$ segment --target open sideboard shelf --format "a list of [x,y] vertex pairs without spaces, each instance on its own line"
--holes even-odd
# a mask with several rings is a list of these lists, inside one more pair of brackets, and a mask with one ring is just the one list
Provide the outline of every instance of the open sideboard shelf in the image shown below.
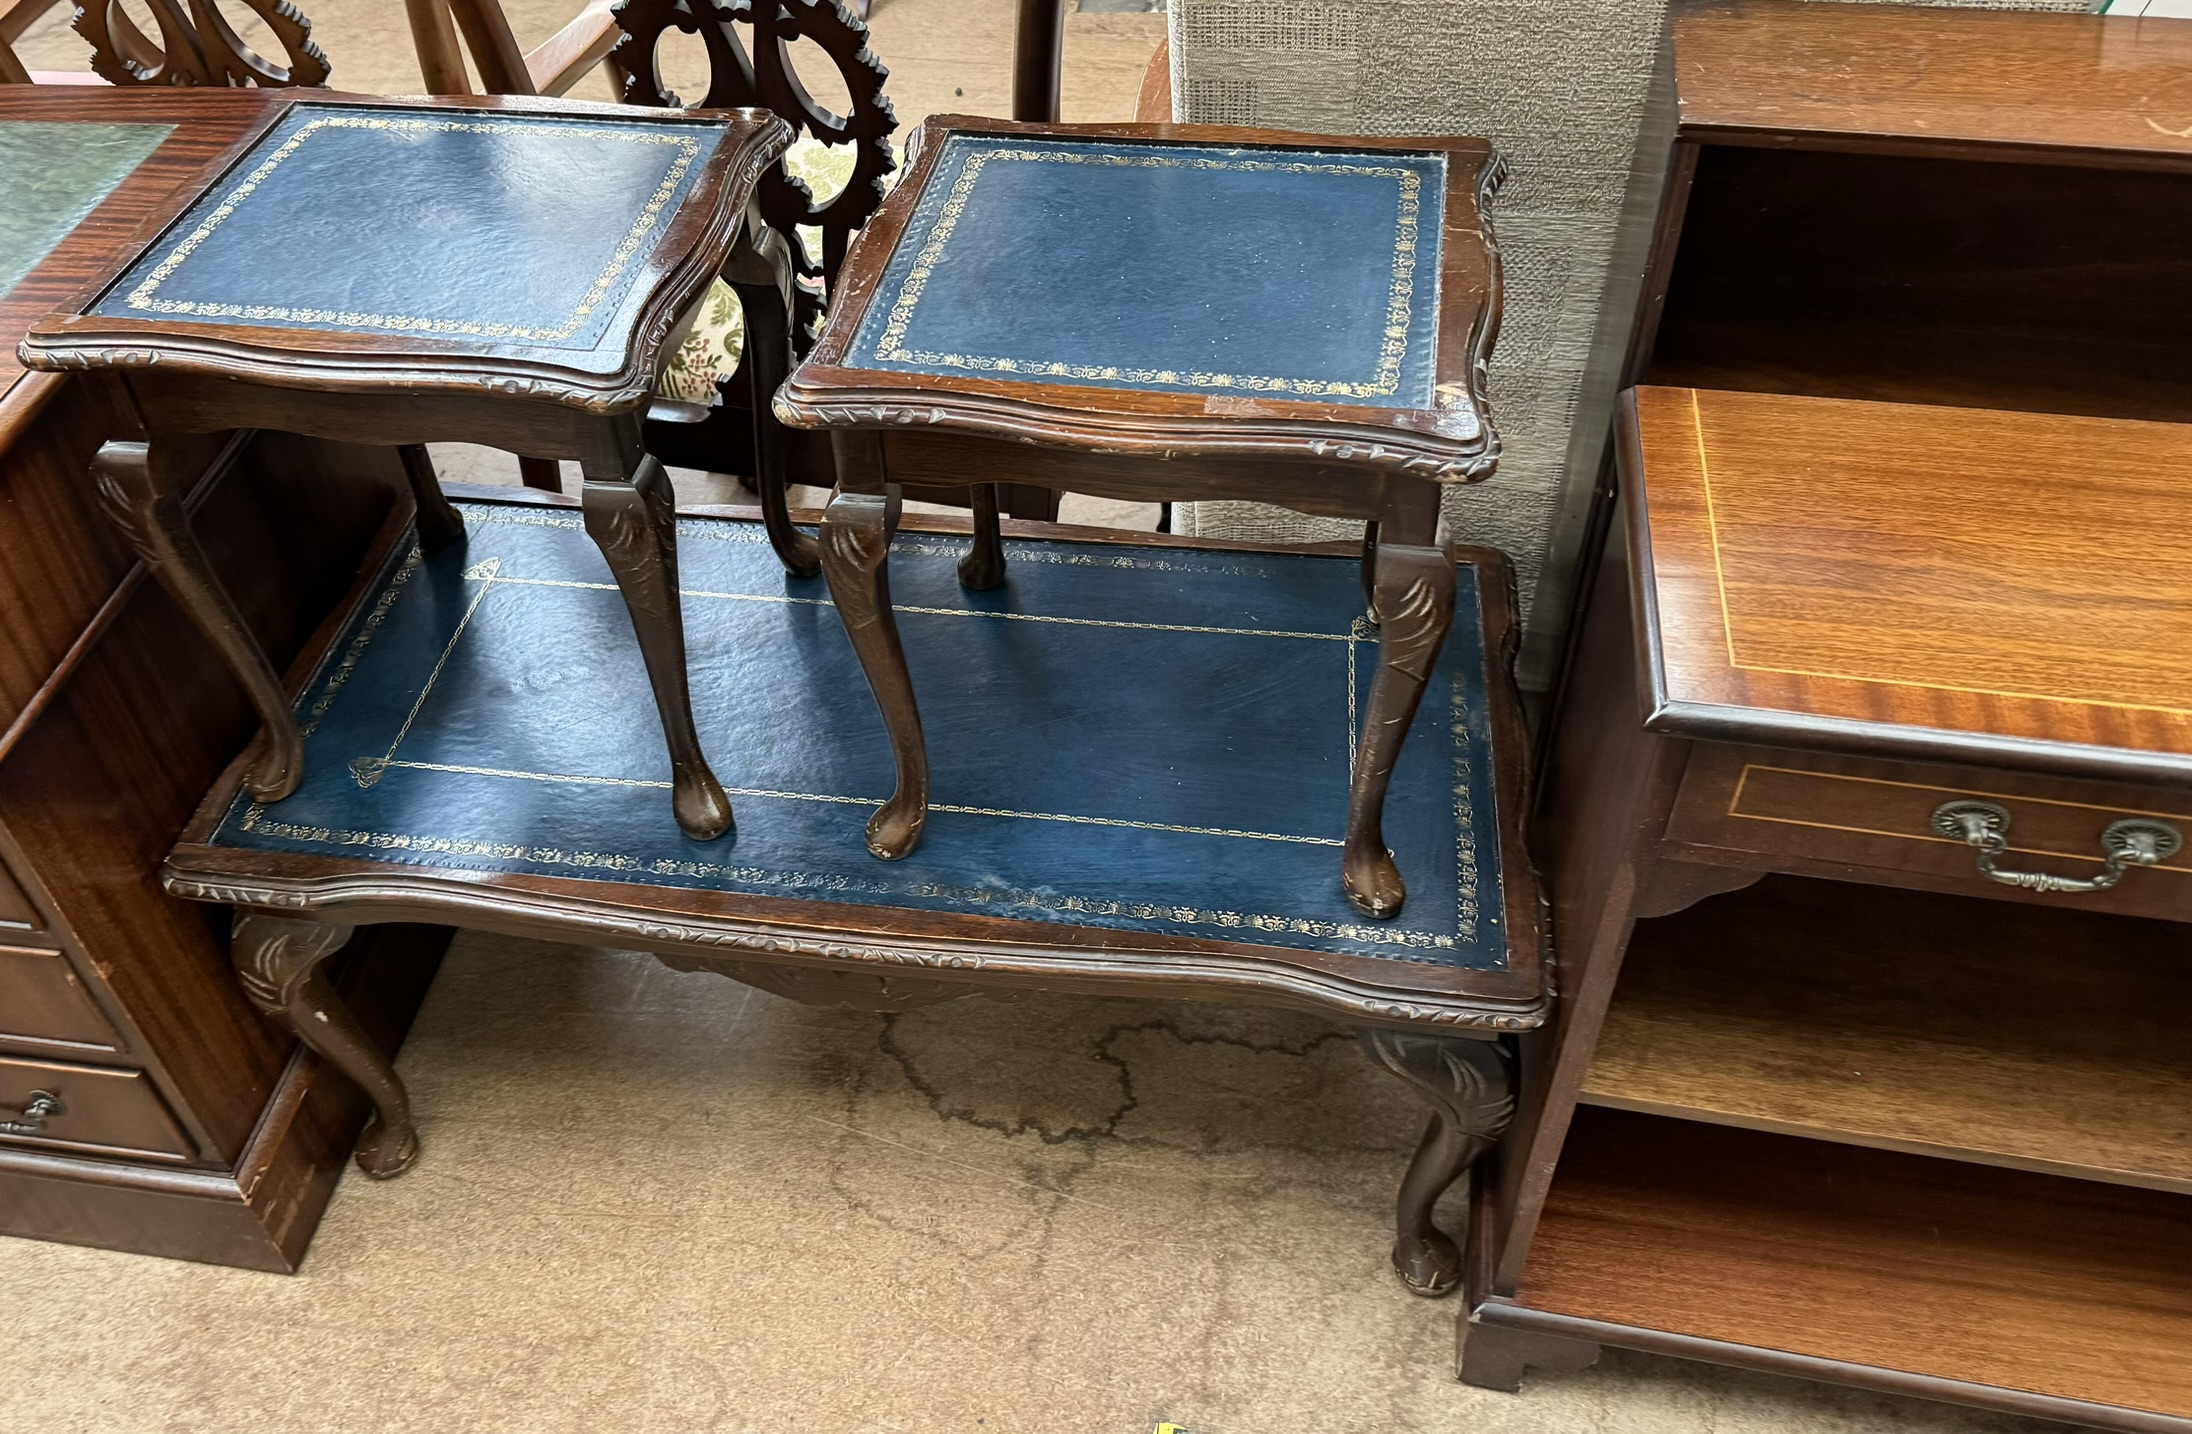
[[2039,909],[1986,899],[1876,888],[1853,895],[1843,883],[1775,876],[1757,886],[1639,925],[1582,1093],[1587,1104],[2192,1195],[2192,1044],[2185,1040],[2182,1014],[2192,1007],[2192,969],[2181,928],[2148,919]]
[[1461,1371],[1473,1383],[1515,1388],[1527,1368],[1577,1368],[1608,1343],[2130,1431],[2192,1426],[2192,859],[2180,851],[2092,893],[2033,891],[1987,881],[1972,848],[1931,826],[1942,802],[1990,800],[2011,814],[2001,867],[2089,878],[2111,823],[2158,820],[2192,835],[2192,49],[2192,22],[1726,0],[1677,10],[1645,162],[1635,238],[1642,299],[1584,600],[1554,718],[1538,824],[1563,974],[1557,1019],[1527,1045],[1518,1130],[1478,1197]]

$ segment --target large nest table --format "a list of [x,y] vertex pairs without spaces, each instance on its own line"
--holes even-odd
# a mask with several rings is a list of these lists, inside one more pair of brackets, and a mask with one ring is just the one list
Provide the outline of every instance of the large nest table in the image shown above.
[[908,659],[941,675],[927,715],[936,780],[927,840],[902,863],[875,863],[859,835],[894,783],[891,747],[822,579],[786,575],[758,521],[684,515],[677,534],[696,723],[739,813],[729,836],[694,841],[661,812],[673,774],[615,582],[575,506],[533,501],[462,501],[463,539],[428,551],[405,528],[291,675],[307,760],[293,795],[262,802],[244,785],[248,751],[208,796],[164,865],[168,891],[237,907],[232,957],[254,1002],[368,1090],[379,1112],[358,1153],[369,1175],[396,1175],[419,1155],[402,1081],[345,1008],[324,971],[356,925],[419,921],[655,953],[677,969],[707,969],[800,1000],[887,1011],[1013,988],[1277,1005],[1329,1014],[1362,1027],[1367,1051],[1427,1098],[1432,1123],[1402,1188],[1395,1262],[1413,1289],[1442,1294],[1459,1279],[1455,1246],[1431,1224],[1431,1205],[1496,1138],[1512,1110],[1510,1034],[1538,1026],[1548,1005],[1537,886],[1520,838],[1524,774],[1520,714],[1507,677],[1515,626],[1510,570],[1496,552],[1460,549],[1453,560],[1460,612],[1391,785],[1386,820],[1413,894],[1400,920],[1368,920],[1351,906],[1332,857],[1345,836],[1352,745],[1378,641],[1360,614],[1354,549],[1279,550],[1014,524],[1008,582],[981,592],[958,583],[965,525],[911,518],[894,543],[899,620],[921,631]]

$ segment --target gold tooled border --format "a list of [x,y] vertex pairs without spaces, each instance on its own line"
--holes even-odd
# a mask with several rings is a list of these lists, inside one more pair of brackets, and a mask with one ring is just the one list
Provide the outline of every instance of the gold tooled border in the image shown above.
[[[1158,904],[1039,890],[923,885],[920,894],[976,906],[1028,906],[1067,914],[1120,917],[1229,931],[1284,933],[1397,948],[1378,957],[1446,967],[1449,963],[1405,952],[1465,950],[1483,940],[1482,925],[1500,926],[1499,916],[1486,917],[1482,905],[1480,855],[1475,839],[1467,672],[1452,673],[1449,721],[1453,811],[1456,821],[1456,902],[1454,935],[1384,923],[1331,922],[1309,917]],[[265,804],[251,800],[236,823],[236,830],[312,845],[510,861],[572,869],[732,881],[787,890],[890,894],[897,890],[837,874],[817,874],[518,843],[316,826],[281,821]],[[665,782],[400,761],[395,755],[472,619],[494,586],[551,586],[613,589],[611,584],[522,578],[504,573],[499,556],[469,564],[464,577],[480,584],[385,755],[354,759],[349,768],[360,787],[372,787],[390,769],[609,786],[668,788]],[[322,691],[311,711],[316,728],[418,567],[421,552],[413,546],[329,677],[307,685]],[[1343,845],[1335,839],[932,803],[933,810],[1321,846]],[[1056,622],[1345,642],[1350,731],[1355,720],[1357,649],[1369,630],[1358,617],[1344,634],[1133,623],[1048,617]],[[579,529],[577,516],[466,509],[466,521]],[[876,806],[880,801],[841,795],[727,788],[729,795]],[[968,617],[1000,616],[975,610],[922,609]],[[688,597],[760,598],[692,590]]]
[[[700,152],[700,142],[692,137],[649,132],[631,132],[612,125],[547,125],[524,119],[467,121],[332,115],[309,120],[267,157],[128,293],[124,301],[129,309],[166,314],[333,325],[344,328],[518,339],[545,343],[568,339],[580,329],[628,266]],[[313,136],[326,129],[355,129],[489,133],[505,129],[604,137],[632,143],[675,145],[681,152],[572,313],[552,329],[474,321],[272,305],[211,303],[156,298],[156,292],[250,195]]]
[[[889,362],[1049,378],[1060,377],[1359,398],[1396,395],[1411,328],[1422,175],[1402,166],[1187,157],[1159,153],[1128,155],[1059,147],[1043,149],[977,149],[965,162],[928,237],[900,288],[875,348],[878,359]],[[1398,182],[1398,213],[1384,341],[1373,379],[1366,383],[1274,376],[1073,364],[1063,362],[937,352],[906,348],[902,343],[925,287],[968,204],[974,184],[992,160],[1106,165],[1120,167],[1240,170],[1390,177]]]

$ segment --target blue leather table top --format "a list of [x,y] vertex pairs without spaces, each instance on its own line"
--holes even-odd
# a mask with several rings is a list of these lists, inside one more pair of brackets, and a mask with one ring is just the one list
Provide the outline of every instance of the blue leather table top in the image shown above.
[[1147,391],[1270,396],[1391,408],[1432,407],[1446,158],[1438,153],[1320,151],[992,135],[950,135],[844,357],[844,367],[1080,384]]
[[175,127],[167,124],[119,124],[13,121],[0,123],[0,296],[10,291],[162,143]]
[[628,617],[605,564],[572,509],[463,504],[467,539],[433,555],[399,554],[297,704],[307,738],[307,776],[295,795],[267,806],[240,796],[211,838],[214,846],[945,911],[1335,952],[1477,970],[1507,967],[1477,570],[1461,567],[1456,623],[1392,782],[1385,829],[1410,891],[1399,919],[1372,922],[1350,908],[1339,881],[1351,744],[1378,655],[1374,631],[1361,624],[1357,564],[1347,559],[1012,540],[1003,588],[965,593],[953,574],[966,539],[902,532],[892,550],[892,589],[932,753],[934,803],[922,844],[906,861],[884,864],[865,852],[862,826],[893,784],[888,739],[822,580],[786,578],[756,523],[686,517],[678,534],[695,707],[703,743],[736,808],[736,831],[712,843],[687,840],[670,818],[667,755]]
[[146,250],[90,310],[103,315],[430,338],[488,351],[619,349],[641,296],[632,292],[646,259],[728,128],[722,124],[300,102]]

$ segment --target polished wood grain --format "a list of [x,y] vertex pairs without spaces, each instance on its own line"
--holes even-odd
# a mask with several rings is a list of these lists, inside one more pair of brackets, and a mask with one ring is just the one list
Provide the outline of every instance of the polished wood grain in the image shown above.
[[77,87],[0,87],[0,121],[172,124],[177,129],[30,273],[0,297],[0,447],[10,442],[58,386],[52,379],[25,378],[15,348],[32,322],[90,299],[98,284],[137,251],[132,239],[146,239],[185,205],[231,156],[261,132],[296,97],[288,92],[253,89],[85,89]]
[[2192,1409],[2192,1228],[2192,1202],[2151,1191],[1976,1166],[1622,1112],[1580,1111],[1519,1300],[1524,1305],[1733,1342],[2184,1416]]
[[2064,151],[2064,159],[2101,159],[2111,152],[2137,152],[2146,162],[2192,164],[2192,22],[2046,13],[1987,15],[1980,30],[1966,17],[1922,7],[1810,8],[1796,0],[1723,0],[1678,11],[1673,26],[1684,131],[1723,143],[1786,143],[1792,131],[1805,143],[1843,148],[1866,142],[2007,146]]
[[59,950],[0,946],[0,1047],[51,1047],[106,1052],[122,1049],[122,1037],[102,1011],[80,977],[71,968],[66,954]]
[[126,543],[100,511],[88,468],[109,420],[105,407],[79,384],[55,386],[41,422],[30,424],[0,451],[0,501],[7,519],[0,523],[0,611],[8,616],[0,625],[0,735],[12,731],[35,696],[136,561]]
[[[243,696],[165,593],[134,569],[25,710],[0,751],[0,845],[10,866],[35,882],[72,948],[87,953],[130,1024],[132,1059],[155,1067],[178,1117],[198,1142],[197,1161],[225,1166],[243,1148],[287,1059],[288,1043],[247,1007],[227,971],[225,922],[158,891],[157,870],[173,837],[226,764],[246,747],[257,724]],[[408,485],[392,450],[341,450],[268,434],[202,500],[194,524],[263,647],[285,666],[350,591],[360,559],[398,537],[409,516]],[[298,485],[289,476],[307,463],[320,481]]]
[[1624,516],[1619,513],[1584,612],[1570,680],[1563,690],[1562,718],[1551,734],[1531,832],[1534,855],[1549,879],[1551,929],[1559,933],[1560,973],[1552,1013],[1543,1028],[1520,1038],[1523,1054],[1517,1118],[1471,1219],[1471,1302],[1512,1292],[1522,1273],[1596,1042],[1610,1004],[1631,928],[1661,883],[1656,841],[1688,755],[1688,744],[1647,732],[1640,723],[1639,666],[1633,654],[1630,560]]
[[[358,1089],[301,1047],[293,1051],[240,1155],[225,1169],[178,1168],[176,1164],[76,1154],[20,1142],[0,1145],[0,1233],[281,1273],[297,1270],[362,1121],[367,1103]],[[436,970],[449,937],[448,928],[390,925],[364,932],[343,959],[342,985],[348,1003],[383,1049],[395,1049]]]
[[2184,1039],[2183,1012],[2192,1008],[2192,936],[2170,924],[1897,891],[1853,892],[1839,883],[1776,876],[1754,889],[1640,926],[1583,1091],[1587,1103],[2192,1194],[2192,1047]]
[[37,1134],[15,1133],[9,1138],[27,1146],[175,1161],[190,1159],[197,1153],[195,1143],[179,1126],[144,1071],[65,1060],[0,1054],[0,1121],[20,1123],[35,1091],[45,1091],[59,1098],[63,1108],[42,1119]]
[[[30,321],[82,301],[294,98],[278,91],[0,90],[0,120],[173,123],[176,132],[14,290],[0,298],[0,868],[0,922],[14,947],[0,975],[0,1046],[10,1055],[94,1068],[107,1089],[142,1091],[175,1133],[91,1148],[0,1136],[0,1232],[275,1270],[296,1268],[364,1115],[363,1097],[258,1020],[239,999],[225,963],[225,924],[160,893],[153,868],[193,801],[250,735],[250,714],[93,506],[88,457],[116,429],[106,406],[65,374],[21,374],[14,347]],[[409,490],[394,456],[268,435],[197,481],[187,499],[227,583],[271,652],[284,659],[345,595],[343,583],[380,528],[408,516]],[[447,929],[389,925],[362,939],[345,969],[350,1002],[387,1047],[399,1040],[447,941]],[[310,486],[283,480],[298,469],[314,473]],[[298,525],[280,538],[267,518]]]
[[1586,1109],[1578,1114],[1518,1304],[1751,1346],[2192,1417],[2192,1202],[2171,1195],[1621,1112]]
[[[1644,384],[1581,521],[1588,609],[1572,630],[1538,819],[1563,958],[1560,1003],[1525,1066],[1521,1112],[1475,1223],[1462,1378],[1512,1388],[1532,1361],[1574,1369],[1597,1342],[2120,1430],[2192,1432],[2185,1375],[2192,1200],[2114,1182],[2176,1180],[2186,1123],[2145,1078],[2171,1058],[2132,1055],[2124,1088],[2079,1058],[2150,1038],[2184,1002],[2160,967],[2185,951],[2172,929],[2101,912],[2184,918],[2182,870],[2132,871],[2113,893],[2043,894],[1981,880],[1970,849],[1912,834],[1942,800],[1988,792],[2014,809],[2008,866],[2084,876],[2099,828],[2130,811],[2187,811],[2183,572],[2171,448],[2192,397],[2192,27],[2187,22],[1751,0],[1676,4],[1630,181],[1629,204],[1657,210],[1648,260],[1616,259],[1614,294],[1640,274],[1622,384]],[[1612,1062],[1597,1097],[1690,1111],[1711,1124],[1576,1107],[1599,1050]],[[1771,871],[1845,882],[1817,909],[1778,908]],[[1907,925],[1858,950],[1846,932],[1910,903]],[[1778,917],[1662,949],[1665,931],[1716,932],[1758,902]],[[2059,1161],[2105,1180],[2058,1179],[1994,1165]],[[1817,1130],[1818,1142],[1724,1126],[1726,1120]],[[2102,492],[2087,477],[2112,465],[2140,471]],[[2134,949],[2094,951],[2109,933],[2146,932]],[[1881,1152],[1861,1143],[1906,1143],[1954,1159]]]
[[1884,759],[1823,752],[1714,743],[1694,748],[1667,818],[1663,849],[1677,860],[1843,877],[2054,907],[2192,921],[2192,861],[2181,851],[2148,868],[2133,868],[2115,887],[2093,892],[2034,892],[1991,881],[1977,870],[1975,850],[1932,829],[1931,814],[1946,801],[1979,800],[2002,805],[2011,815],[2004,866],[2087,880],[2103,869],[2102,834],[2114,821],[2148,817],[2192,834],[2192,790],[2019,771]]
[[1059,119],[1065,0],[1016,0],[1013,63],[1012,117],[1017,120],[1054,123]]
[[1641,387],[1623,418],[1626,491],[1649,511],[1652,565],[1641,575],[1658,668],[1655,726],[1692,732],[1841,722],[1900,728],[1889,740],[1953,752],[1959,735],[2029,748],[2033,759],[2107,765],[2110,748],[2129,749],[2124,768],[2192,778],[2192,428],[2131,421],[1854,402],[1783,395]]

